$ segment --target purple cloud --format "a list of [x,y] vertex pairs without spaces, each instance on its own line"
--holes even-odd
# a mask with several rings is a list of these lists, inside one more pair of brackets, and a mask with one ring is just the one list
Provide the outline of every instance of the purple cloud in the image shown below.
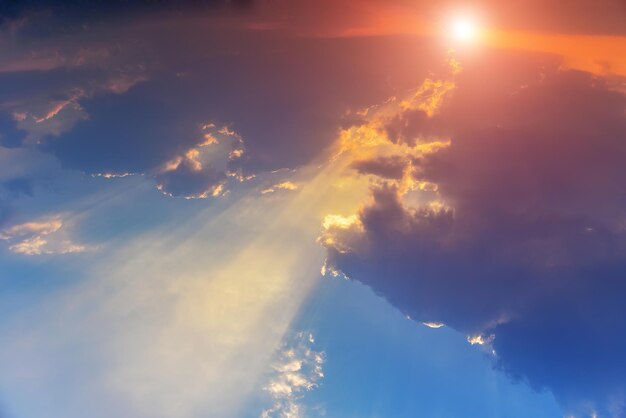
[[327,268],[363,282],[415,320],[423,322],[441,322],[489,343],[496,354],[495,363],[513,376],[524,379],[537,388],[550,388],[569,411],[599,411],[618,416],[625,413],[626,369],[620,365],[626,348],[626,309],[620,297],[626,290],[626,149],[626,96],[606,81],[583,73],[550,71],[514,89],[503,89],[483,82],[491,76],[472,68],[459,77],[454,95],[432,119],[418,111],[405,111],[390,122],[396,125],[400,119],[405,132],[417,133],[409,140],[387,126],[390,141],[413,143],[423,138],[419,132],[438,132],[451,137],[451,146],[409,160],[397,158],[397,171],[411,172],[414,181],[436,184],[436,196],[428,203],[412,206],[393,180],[373,188],[371,199],[349,226],[329,227],[322,239],[328,250]]

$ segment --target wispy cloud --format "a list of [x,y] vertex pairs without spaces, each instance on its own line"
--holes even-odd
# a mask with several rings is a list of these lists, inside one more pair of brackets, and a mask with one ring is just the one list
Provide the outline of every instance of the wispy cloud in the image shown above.
[[0,231],[0,240],[7,241],[9,250],[14,253],[31,256],[40,255],[65,254],[83,252],[87,250],[86,246],[75,243],[69,238],[68,233],[64,228],[64,219],[63,215],[55,215],[15,225]]
[[293,191],[298,189],[299,187],[297,184],[291,181],[286,181],[279,183],[272,186],[268,188],[262,190],[261,193],[264,194],[273,193],[279,190]]

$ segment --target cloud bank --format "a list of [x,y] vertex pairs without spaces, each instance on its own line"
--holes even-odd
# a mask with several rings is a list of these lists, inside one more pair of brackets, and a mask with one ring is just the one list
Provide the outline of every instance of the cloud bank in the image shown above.
[[[455,91],[430,115],[418,106],[403,106],[400,100],[372,111],[358,127],[346,132],[349,140],[357,140],[355,132],[373,128],[378,146],[387,150],[385,159],[375,156],[353,163],[355,171],[373,176],[371,199],[355,216],[328,222],[321,240],[327,249],[326,272],[346,275],[369,286],[410,317],[424,323],[444,323],[471,336],[472,341],[488,345],[495,351],[495,364],[514,377],[528,381],[535,389],[550,388],[568,411],[620,417],[625,413],[626,371],[620,358],[626,350],[626,311],[620,297],[626,288],[626,189],[622,179],[626,177],[626,119],[626,96],[605,81],[584,73],[548,70],[517,85],[515,71],[506,82],[484,83],[486,79],[496,80],[497,68],[471,68],[457,77]],[[425,154],[414,150],[436,137],[450,138],[449,145]]]

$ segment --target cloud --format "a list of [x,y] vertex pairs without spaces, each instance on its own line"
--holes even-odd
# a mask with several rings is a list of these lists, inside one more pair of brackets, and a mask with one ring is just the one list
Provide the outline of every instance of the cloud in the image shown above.
[[62,215],[57,215],[39,219],[32,221],[15,225],[0,231],[0,240],[7,242],[8,248],[13,253],[31,256],[38,255],[48,255],[77,253],[86,251],[87,247],[75,243],[68,238],[66,230],[62,229],[64,225],[64,220]]
[[423,325],[429,328],[436,329],[441,328],[445,326],[445,324],[437,322],[424,322]]
[[283,181],[285,182],[278,183],[268,188],[262,190],[261,193],[264,194],[273,193],[279,190],[293,191],[298,189],[299,187],[297,184],[291,181]]
[[205,198],[210,196],[217,197],[228,191],[226,187],[229,180],[245,181],[241,171],[241,166],[245,152],[242,138],[226,127],[218,128],[210,122],[201,128],[203,135],[203,142],[187,150],[184,154],[177,156],[164,164],[153,176],[157,182],[157,188],[165,194],[172,196],[181,196],[187,198]]
[[78,122],[70,131],[56,138],[50,138],[42,146],[53,153],[67,166],[91,173],[112,172],[146,172],[167,161],[174,155],[181,153],[202,141],[200,126],[202,121],[176,113],[182,119],[176,124],[172,123],[173,104],[166,98],[171,94],[166,90],[158,89],[150,82],[145,82],[121,95],[111,93],[83,100],[81,105],[89,117]]
[[352,166],[358,172],[362,174],[373,174],[380,177],[391,179],[402,179],[404,169],[407,164],[402,161],[402,157],[398,156],[393,156],[389,157],[378,157],[373,159],[353,161]]
[[272,399],[273,405],[261,412],[260,418],[305,418],[305,407],[300,403],[307,392],[316,388],[323,377],[323,366],[325,359],[325,354],[311,349],[315,341],[311,334],[300,332],[282,345],[273,366],[274,371],[272,376],[264,388],[266,392]]
[[103,16],[111,17],[150,12],[177,11],[181,10],[211,8],[228,6],[232,8],[248,7],[254,4],[255,0],[169,0],[156,2],[148,0],[111,0],[104,2],[95,2],[84,0],[11,0],[0,5],[0,23],[4,19],[20,16],[29,12],[36,12],[49,11],[69,17],[93,20]]
[[[105,25],[66,26],[60,17],[29,16],[22,24],[0,34],[0,41],[7,46],[0,53],[5,68],[0,74],[0,94],[8,128],[19,128],[26,136],[7,131],[1,140],[19,146],[34,146],[54,154],[64,166],[89,173],[147,173],[198,145],[198,126],[209,121],[229,126],[245,139],[247,157],[245,164],[248,174],[285,167],[293,168],[308,163],[332,144],[346,110],[381,100],[412,82],[413,77],[426,71],[423,61],[415,58],[418,54],[425,58],[438,53],[426,41],[413,38],[383,38],[335,39],[277,36],[276,32],[249,28],[244,17],[233,19],[210,14],[182,14],[167,20],[144,16]],[[164,35],[176,32],[176,38]],[[353,77],[355,70],[362,76]]]
[[[380,124],[381,113],[389,112],[389,105],[367,117],[387,155],[396,150],[397,158],[385,160],[403,177],[385,175],[386,169],[372,185],[371,201],[363,206],[351,223],[327,223],[320,241],[327,249],[326,271],[364,282],[414,320],[426,323],[444,323],[469,335],[472,343],[483,343],[496,352],[495,363],[512,376],[528,381],[535,389],[550,388],[568,411],[591,414],[594,410],[609,416],[623,416],[626,381],[620,353],[626,352],[626,313],[619,297],[626,288],[626,213],[626,190],[621,179],[625,178],[626,96],[602,79],[584,73],[549,71],[538,77],[528,72],[525,83],[516,84],[521,72],[508,74],[509,79],[485,84],[484,79],[496,79],[497,68],[480,71],[475,67],[457,76],[454,92],[434,115],[395,108],[395,117],[381,117],[393,124],[398,120],[413,139],[390,135],[391,130]],[[441,138],[451,137],[449,145],[421,155],[406,156],[406,148],[430,138],[438,132]],[[378,160],[374,154],[365,165],[377,168]],[[433,185],[427,191],[420,184]]]
[[[79,171],[95,177],[109,178],[136,175],[152,181],[166,195],[194,198],[224,194],[242,179],[281,168],[295,168],[308,164],[331,146],[347,109],[378,101],[408,84],[413,77],[426,71],[422,61],[414,58],[418,55],[429,56],[434,53],[425,42],[411,38],[346,40],[277,36],[277,32],[249,28],[244,17],[233,19],[211,14],[181,14],[166,20],[145,16],[124,20],[114,20],[101,25],[73,25],[53,14],[30,14],[3,24],[0,31],[0,119],[0,145],[50,154],[61,164],[65,172]],[[201,146],[204,140],[203,126],[208,121],[228,127],[245,140],[245,154],[237,158],[209,146]],[[263,189],[287,191],[289,184],[274,180]],[[222,156],[220,162],[212,158],[198,169],[195,153],[202,159],[210,154]],[[363,76],[354,78],[355,70]]]

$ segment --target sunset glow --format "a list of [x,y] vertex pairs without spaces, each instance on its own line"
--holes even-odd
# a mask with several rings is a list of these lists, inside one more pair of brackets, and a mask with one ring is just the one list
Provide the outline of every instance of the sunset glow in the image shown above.
[[623,0],[574,1],[526,0],[464,2],[408,0],[0,0],[0,418],[555,418],[626,418],[626,145],[626,11]]
[[475,39],[477,35],[478,30],[477,25],[471,18],[467,17],[459,17],[450,22],[450,30],[452,35],[456,40],[464,42],[469,42]]

